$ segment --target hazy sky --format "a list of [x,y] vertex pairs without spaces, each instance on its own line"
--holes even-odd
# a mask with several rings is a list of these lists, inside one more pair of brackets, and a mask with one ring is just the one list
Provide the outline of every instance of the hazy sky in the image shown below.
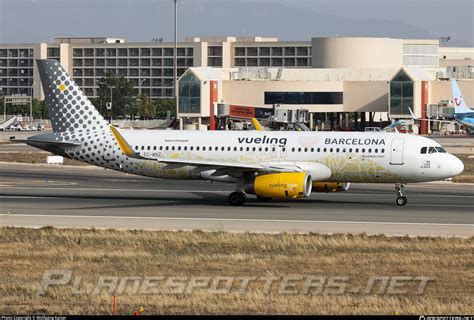
[[[323,36],[373,36],[415,38],[437,38],[442,35],[450,35],[452,40],[447,45],[458,46],[474,46],[474,0],[281,0],[179,0],[179,39],[192,36],[239,36],[248,35],[277,37],[283,40],[308,40],[312,37]],[[162,38],[166,41],[173,40],[173,0],[0,0],[0,43],[11,43],[49,42],[56,36],[103,36],[122,37],[129,41],[149,41],[154,38]]]

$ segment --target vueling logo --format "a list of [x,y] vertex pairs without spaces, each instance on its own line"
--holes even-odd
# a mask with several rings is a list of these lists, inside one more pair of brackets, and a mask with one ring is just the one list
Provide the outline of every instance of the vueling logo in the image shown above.
[[270,138],[265,135],[266,136],[254,138],[256,137],[244,137],[238,138],[238,142],[241,144],[245,143],[248,144],[265,144],[285,146],[287,143],[287,138],[279,138],[273,137],[275,138]]

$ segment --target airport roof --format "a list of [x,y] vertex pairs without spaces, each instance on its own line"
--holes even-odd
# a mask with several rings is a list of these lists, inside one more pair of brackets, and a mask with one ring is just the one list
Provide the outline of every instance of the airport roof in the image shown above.
[[226,68],[194,67],[189,69],[192,72],[201,80],[248,81],[345,81],[389,81],[402,69],[414,80],[435,80],[437,71],[444,70],[441,68],[436,68],[430,69],[415,67],[387,68],[369,69],[335,69],[307,68],[303,69],[297,68],[254,67]]

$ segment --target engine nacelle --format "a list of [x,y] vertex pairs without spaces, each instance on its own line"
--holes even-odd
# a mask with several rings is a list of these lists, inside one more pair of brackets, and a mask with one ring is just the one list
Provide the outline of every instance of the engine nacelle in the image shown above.
[[313,182],[312,185],[312,190],[315,192],[324,192],[328,193],[331,192],[341,192],[346,191],[349,189],[350,183],[348,182]]
[[307,197],[311,194],[312,180],[310,175],[304,172],[293,172],[289,173],[277,173],[261,175],[250,178],[245,183],[245,187],[244,189],[246,193],[268,198],[277,198],[281,199],[290,198],[300,198]]

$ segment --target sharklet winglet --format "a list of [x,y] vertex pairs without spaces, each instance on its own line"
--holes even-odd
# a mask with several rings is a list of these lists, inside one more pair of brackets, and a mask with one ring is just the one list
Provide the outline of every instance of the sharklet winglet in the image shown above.
[[264,131],[264,129],[262,125],[260,123],[256,118],[253,118],[251,119],[254,126],[256,130],[257,131]]

